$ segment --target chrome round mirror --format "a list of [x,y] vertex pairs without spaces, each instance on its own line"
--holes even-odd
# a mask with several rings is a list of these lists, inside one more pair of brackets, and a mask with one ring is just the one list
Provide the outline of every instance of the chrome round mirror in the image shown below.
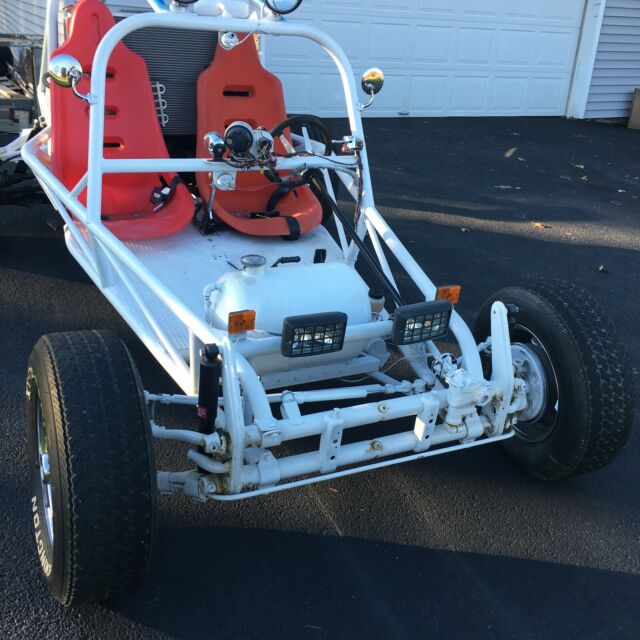
[[73,57],[67,54],[58,54],[50,60],[48,68],[48,76],[58,85],[65,88],[70,88],[82,78],[83,72],[80,63]]
[[301,4],[302,0],[264,0],[268,8],[273,12],[280,15],[288,14],[296,10]]
[[365,71],[361,78],[361,84],[363,91],[369,95],[375,95],[380,92],[384,84],[384,73],[378,68],[372,68],[366,71]]

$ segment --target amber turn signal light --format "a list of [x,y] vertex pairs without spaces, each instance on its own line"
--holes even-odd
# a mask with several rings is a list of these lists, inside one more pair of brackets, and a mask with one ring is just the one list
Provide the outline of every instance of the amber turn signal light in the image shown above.
[[228,334],[239,334],[254,330],[256,321],[256,310],[243,310],[229,313],[228,320]]
[[438,287],[436,292],[435,299],[438,300],[445,300],[450,302],[453,304],[457,304],[460,298],[461,290],[461,285],[450,285]]

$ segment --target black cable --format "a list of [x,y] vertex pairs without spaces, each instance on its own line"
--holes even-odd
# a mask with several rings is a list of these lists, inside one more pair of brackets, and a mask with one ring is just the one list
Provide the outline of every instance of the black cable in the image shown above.
[[314,115],[303,114],[291,116],[280,123],[271,130],[271,134],[275,139],[281,136],[287,128],[291,129],[295,124],[301,129],[306,125],[311,125],[306,127],[310,136],[313,140],[313,132],[308,129],[315,127],[323,139],[325,146],[325,155],[330,156],[333,149],[332,133],[327,124],[320,118]]
[[309,182],[316,196],[322,201],[324,200],[331,208],[336,216],[341,222],[345,230],[360,250],[361,254],[380,281],[391,294],[394,300],[398,306],[404,306],[406,302],[390,280],[383,271],[375,255],[373,255],[350,222],[347,217],[330,196],[327,191],[318,174],[311,173],[309,177]]

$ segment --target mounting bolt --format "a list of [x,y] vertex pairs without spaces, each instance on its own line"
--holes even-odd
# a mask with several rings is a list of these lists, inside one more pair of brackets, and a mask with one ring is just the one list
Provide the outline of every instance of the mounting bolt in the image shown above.
[[205,438],[205,452],[210,454],[213,453],[218,453],[221,451],[223,443],[218,433],[213,433]]
[[201,477],[199,481],[199,492],[204,498],[208,495],[217,493],[216,485],[215,482],[207,477]]
[[377,451],[382,451],[384,447],[383,446],[382,442],[378,440],[373,440],[370,445],[372,450]]
[[387,413],[389,409],[387,404],[383,402],[379,404],[378,405],[378,410],[381,414],[385,414]]

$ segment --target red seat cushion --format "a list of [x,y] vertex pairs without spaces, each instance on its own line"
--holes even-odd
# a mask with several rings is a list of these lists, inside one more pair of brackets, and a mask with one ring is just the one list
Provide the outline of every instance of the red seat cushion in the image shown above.
[[[245,121],[254,128],[261,126],[271,130],[287,117],[281,81],[262,66],[253,37],[249,37],[246,41],[229,51],[218,47],[212,64],[198,77],[198,126],[197,157],[209,157],[201,142],[208,131],[216,131],[222,135],[227,126],[236,120]],[[301,233],[309,232],[320,224],[322,217],[322,207],[309,188],[305,186],[292,191],[279,201],[277,207],[281,217],[267,218],[248,218],[248,213],[265,211],[268,200],[277,187],[258,172],[238,172],[235,191],[217,191],[215,196],[214,211],[217,217],[230,226],[246,234],[258,236],[289,236],[290,230],[285,217],[292,217],[297,220]],[[197,182],[203,201],[208,202],[211,193],[210,178],[207,174],[198,173]],[[280,154],[285,151],[280,141],[276,140],[276,149]]]
[[[120,42],[112,52],[107,69],[104,145],[104,158],[152,158],[165,159],[169,157],[158,121],[149,75],[143,59]],[[120,239],[142,239],[165,236],[177,232],[189,223],[194,214],[194,200],[186,187],[180,183],[168,202],[154,213],[150,197],[154,187],[160,186],[160,176],[156,174],[110,174],[103,177],[102,216],[105,225]],[[51,83],[51,145],[53,173],[71,190],[87,171],[89,121],[89,105],[75,96],[72,91]],[[91,72],[95,51],[103,36],[115,23],[109,9],[99,0],[80,0],[75,6],[69,24],[69,37],[52,55],[65,53],[77,58],[86,74]],[[90,92],[89,79],[83,77],[78,86],[80,93]],[[176,174],[166,173],[164,177],[169,184]],[[86,189],[79,198],[86,204]]]

